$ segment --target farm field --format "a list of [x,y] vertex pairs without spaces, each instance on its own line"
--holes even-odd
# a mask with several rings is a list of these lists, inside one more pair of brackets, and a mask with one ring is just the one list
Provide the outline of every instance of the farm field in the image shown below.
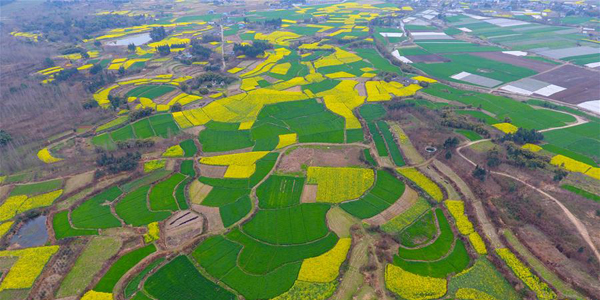
[[600,299],[600,254],[598,243],[600,207],[600,114],[596,76],[600,68],[600,24],[590,1],[555,2],[539,1],[502,2],[336,1],[228,1],[156,0],[150,4],[134,1],[2,1],[0,113],[0,299],[166,300],[433,299]]

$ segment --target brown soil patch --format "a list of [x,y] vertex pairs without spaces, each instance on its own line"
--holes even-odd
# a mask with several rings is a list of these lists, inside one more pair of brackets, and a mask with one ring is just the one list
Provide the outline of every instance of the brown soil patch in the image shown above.
[[300,92],[302,91],[301,86],[296,86],[289,88],[283,91],[294,92]]
[[212,189],[212,186],[206,185],[202,183],[197,180],[195,180],[189,185],[188,189],[189,197],[191,203],[196,204],[200,204],[204,199],[209,194]]
[[318,185],[310,185],[306,184],[304,186],[301,198],[301,203],[312,203],[316,202],[317,190]]
[[217,156],[229,154],[243,153],[252,151],[252,147],[247,147],[249,148],[238,149],[229,151],[221,152],[212,152],[208,153],[204,152],[202,154],[203,157]]
[[419,168],[419,170],[429,177],[435,182],[442,185],[442,190],[445,190],[447,199],[460,200],[461,198],[460,196],[448,180],[430,166],[428,166]]
[[162,151],[154,151],[156,152],[151,152],[143,154],[142,156],[142,160],[144,161],[148,160],[161,159],[162,157]]
[[407,58],[415,63],[439,63],[448,62],[451,60],[444,57],[437,55],[433,54],[429,54],[431,55],[412,55],[406,56]]
[[477,53],[470,53],[470,55],[478,56],[484,58],[514,65],[530,69],[538,72],[542,72],[550,69],[556,66],[555,65],[541,61],[526,58],[503,53],[501,52],[481,52]]
[[570,65],[565,65],[548,72],[534,76],[534,79],[546,82],[566,88],[567,89],[550,96],[549,98],[573,104],[578,104],[586,101],[597,100],[600,93],[600,85],[598,85],[599,72],[588,70],[583,68]]
[[183,130],[184,132],[194,136],[198,136],[201,131],[205,129],[205,126],[201,125],[202,126],[197,126],[188,128]]
[[200,164],[200,173],[202,176],[214,178],[223,178],[224,175],[227,169],[227,166],[217,166]]
[[174,160],[170,159],[166,161],[165,168],[167,170],[169,170],[173,171],[175,168],[176,160]]
[[349,237],[351,236],[350,227],[354,224],[359,223],[359,220],[353,217],[353,216],[346,212],[338,206],[334,206],[327,213],[326,218],[328,227],[340,237],[340,238]]
[[0,186],[0,199],[4,198],[8,194],[10,190],[10,186],[8,185],[4,185],[6,186]]
[[246,68],[249,66],[250,66],[257,63],[257,61],[245,60],[243,61],[241,61],[237,66],[237,67]]
[[209,233],[210,232],[217,232],[223,230],[224,226],[221,219],[219,208],[215,207],[209,207],[201,205],[192,204],[192,210],[199,213],[205,217],[206,221],[205,232]]
[[36,282],[34,284],[27,299],[47,299],[47,296],[55,293],[58,289],[63,278],[70,270],[79,256],[85,248],[87,243],[85,240],[72,240],[74,241],[62,244],[58,251],[51,259],[46,266]]
[[364,166],[364,163],[360,159],[362,152],[362,148],[356,147],[346,147],[342,148],[336,147],[301,147],[293,150],[283,156],[277,167],[278,171],[291,173],[303,171],[302,165],[315,166],[343,167],[348,166]]
[[360,96],[366,97],[367,95],[366,90],[365,83],[362,82],[355,86],[357,92],[358,92]]
[[418,193],[409,187],[407,185],[405,190],[401,197],[393,204],[385,210],[379,214],[363,221],[367,223],[374,225],[382,225],[396,216],[402,213],[408,209],[417,201],[418,197]]
[[196,236],[202,234],[204,219],[201,215],[189,210],[179,211],[164,222],[164,232],[162,237],[165,241],[165,245],[169,248],[173,248],[184,244]]
[[[94,171],[88,171],[90,172],[83,173],[73,176],[66,180],[64,191],[65,195],[70,193],[86,186],[92,182],[94,178]],[[1,197],[1,192],[0,195]]]
[[550,266],[553,271],[558,272],[561,277],[568,278],[581,287],[585,287],[586,291],[595,297],[600,297],[600,281],[581,270],[586,269],[576,261],[567,257],[557,249],[554,243],[534,226],[528,225],[518,229],[516,233],[520,236],[525,237],[520,239],[538,259],[542,260],[546,266]]
[[154,103],[159,104],[166,104],[172,99],[179,94],[181,94],[181,91],[178,89],[174,89],[174,90],[154,99],[153,100]]

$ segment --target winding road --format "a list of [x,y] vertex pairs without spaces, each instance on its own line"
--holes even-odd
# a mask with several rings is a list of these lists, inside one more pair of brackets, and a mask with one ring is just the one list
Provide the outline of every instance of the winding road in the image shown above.
[[[490,171],[491,174],[507,177],[517,181],[535,190],[555,202],[560,207],[567,217],[573,224],[579,233],[594,253],[598,261],[600,261],[600,253],[593,242],[585,225],[562,204],[559,200],[542,190],[532,185],[521,179],[509,174],[495,171]],[[566,113],[576,118],[576,122],[564,126],[544,129],[538,132],[547,132],[549,131],[567,128],[587,123],[588,121],[578,116],[568,113]],[[468,147],[481,142],[490,141],[490,138],[481,140],[470,142],[457,148],[457,154],[475,167],[477,164],[465,156],[461,151],[463,148]]]

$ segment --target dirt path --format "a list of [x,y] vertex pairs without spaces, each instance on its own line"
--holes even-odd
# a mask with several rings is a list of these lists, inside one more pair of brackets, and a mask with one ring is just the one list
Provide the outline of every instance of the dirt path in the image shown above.
[[352,297],[358,290],[362,284],[364,279],[362,274],[360,271],[360,267],[367,263],[368,259],[367,253],[369,244],[366,238],[364,236],[353,248],[349,261],[349,265],[348,269],[342,278],[342,280],[337,290],[332,299],[341,300],[351,299]]
[[223,26],[222,24],[219,24],[221,35],[221,52],[223,68],[223,71],[227,70],[226,69],[225,57],[224,53],[225,49],[225,42]]
[[[536,187],[517,177],[502,172],[490,171],[491,174],[507,177],[517,181],[535,190],[555,202],[562,210],[574,226],[585,241],[595,254],[597,260],[600,261],[600,253],[593,242],[585,225],[575,216],[558,200],[541,189]],[[483,140],[470,142],[457,148],[457,153],[470,164],[476,166],[477,164],[465,156],[461,151],[464,148],[479,143],[491,140],[489,139],[485,139]],[[569,114],[577,118],[577,122],[565,126],[545,129],[544,132],[576,126],[587,122],[588,121],[575,115]]]
[[[546,132],[556,130],[563,129],[576,126],[587,123],[590,121],[586,120],[580,116],[568,113],[566,113],[576,118],[576,122],[564,126],[558,127],[550,128],[539,130],[539,132]],[[560,111],[556,111],[559,112],[564,113],[566,112]],[[555,111],[557,110],[553,110],[551,111]]]
[[594,253],[598,261],[600,261],[600,253],[592,241],[587,229],[583,223],[575,216],[558,200],[544,191],[514,176],[507,174],[499,172],[491,171],[490,173],[510,178],[514,180],[518,181],[527,186],[537,191],[548,198],[554,201],[563,211],[576,228],[579,233],[590,247]]
[[417,192],[408,186],[406,186],[403,194],[396,202],[386,209],[378,214],[362,221],[372,225],[377,225],[381,226],[391,219],[409,209],[417,201],[419,196]]
[[482,203],[473,193],[466,183],[449,167],[438,160],[434,160],[433,165],[444,175],[457,186],[458,189],[466,199],[462,199],[469,201],[473,206],[475,210],[475,216],[481,226],[482,226],[483,232],[494,248],[500,248],[504,246],[498,235],[495,227],[486,213]]

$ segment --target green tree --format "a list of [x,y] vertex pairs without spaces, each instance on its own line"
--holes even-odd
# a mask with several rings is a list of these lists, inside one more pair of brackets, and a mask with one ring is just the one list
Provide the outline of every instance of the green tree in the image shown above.
[[12,136],[7,132],[3,130],[0,130],[0,146],[5,146],[10,142],[12,141]]

